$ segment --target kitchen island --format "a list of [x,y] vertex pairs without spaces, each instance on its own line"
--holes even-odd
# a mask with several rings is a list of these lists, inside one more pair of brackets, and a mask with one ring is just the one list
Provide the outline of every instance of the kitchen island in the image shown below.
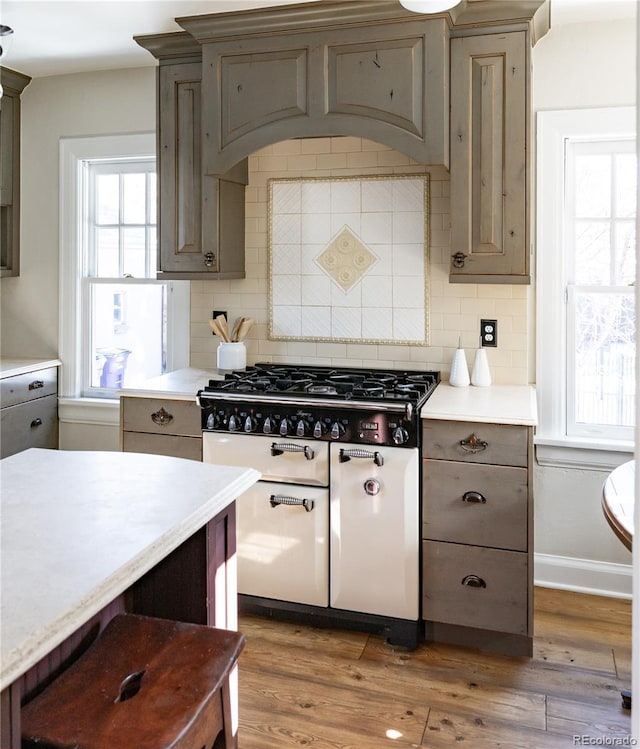
[[88,636],[87,624],[99,629],[114,612],[125,610],[231,628],[237,627],[235,584],[235,499],[260,478],[254,469],[202,464],[177,458],[131,453],[64,451],[30,449],[1,461],[1,638],[0,682],[2,706],[2,748],[20,747],[19,716],[21,697],[60,669],[80,642],[67,646],[80,631],[80,641]]

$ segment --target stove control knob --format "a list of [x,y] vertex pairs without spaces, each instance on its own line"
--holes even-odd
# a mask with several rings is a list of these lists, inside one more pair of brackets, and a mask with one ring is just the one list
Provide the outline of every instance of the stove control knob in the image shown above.
[[257,427],[257,421],[253,416],[249,415],[245,419],[243,428],[245,432],[249,433],[255,431]]
[[271,419],[268,415],[264,420],[263,424],[263,428],[262,430],[264,434],[270,434],[272,431],[272,426]]
[[287,419],[283,418],[280,423],[279,430],[279,434],[282,436],[286,436],[289,432],[289,423]]
[[314,424],[313,431],[313,438],[320,439],[326,430],[322,422],[319,420]]
[[393,431],[392,436],[393,442],[397,445],[402,445],[408,441],[409,437],[407,430],[402,427],[396,427]]
[[336,421],[331,427],[330,434],[331,439],[340,439],[345,432],[345,429],[343,425]]
[[296,428],[296,436],[300,437],[304,437],[307,432],[307,425],[304,419],[300,419],[297,423]]
[[240,419],[237,415],[233,414],[229,418],[228,427],[230,431],[239,431],[241,427]]

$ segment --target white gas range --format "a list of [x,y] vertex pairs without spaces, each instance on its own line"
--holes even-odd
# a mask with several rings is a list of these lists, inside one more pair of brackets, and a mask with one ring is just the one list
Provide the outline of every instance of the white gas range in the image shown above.
[[207,462],[251,466],[262,473],[262,479],[237,502],[238,582],[241,609],[379,632],[395,644],[416,648],[420,634],[420,409],[439,382],[439,372],[331,368],[264,363],[227,375],[224,381],[212,381],[198,393],[203,425],[203,460]]

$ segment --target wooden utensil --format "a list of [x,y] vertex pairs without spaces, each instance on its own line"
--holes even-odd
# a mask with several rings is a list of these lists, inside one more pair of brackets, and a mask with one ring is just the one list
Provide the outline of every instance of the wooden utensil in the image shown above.
[[224,342],[230,342],[230,338],[227,323],[226,317],[223,315],[218,315],[215,319],[218,324],[221,333],[221,337]]
[[238,317],[235,321],[231,333],[231,342],[238,342],[238,332],[242,321],[246,318],[242,317]]
[[240,341],[244,340],[244,339],[252,326],[255,320],[251,318],[243,318],[238,330],[237,336],[237,340]]

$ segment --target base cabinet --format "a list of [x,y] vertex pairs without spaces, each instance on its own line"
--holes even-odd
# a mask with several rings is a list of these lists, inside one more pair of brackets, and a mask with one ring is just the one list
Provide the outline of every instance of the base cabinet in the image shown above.
[[4,458],[30,448],[58,448],[57,371],[57,367],[51,367],[46,369],[18,375],[10,376],[0,380],[0,395],[2,406],[0,410],[0,458]]
[[525,426],[429,420],[423,425],[422,614],[427,638],[499,651],[511,654],[531,655],[533,635],[532,530],[532,429]]
[[127,452],[140,452],[178,457],[202,461],[201,412],[195,402],[168,398],[153,398],[130,396],[121,396],[120,407],[120,436],[121,450]]

